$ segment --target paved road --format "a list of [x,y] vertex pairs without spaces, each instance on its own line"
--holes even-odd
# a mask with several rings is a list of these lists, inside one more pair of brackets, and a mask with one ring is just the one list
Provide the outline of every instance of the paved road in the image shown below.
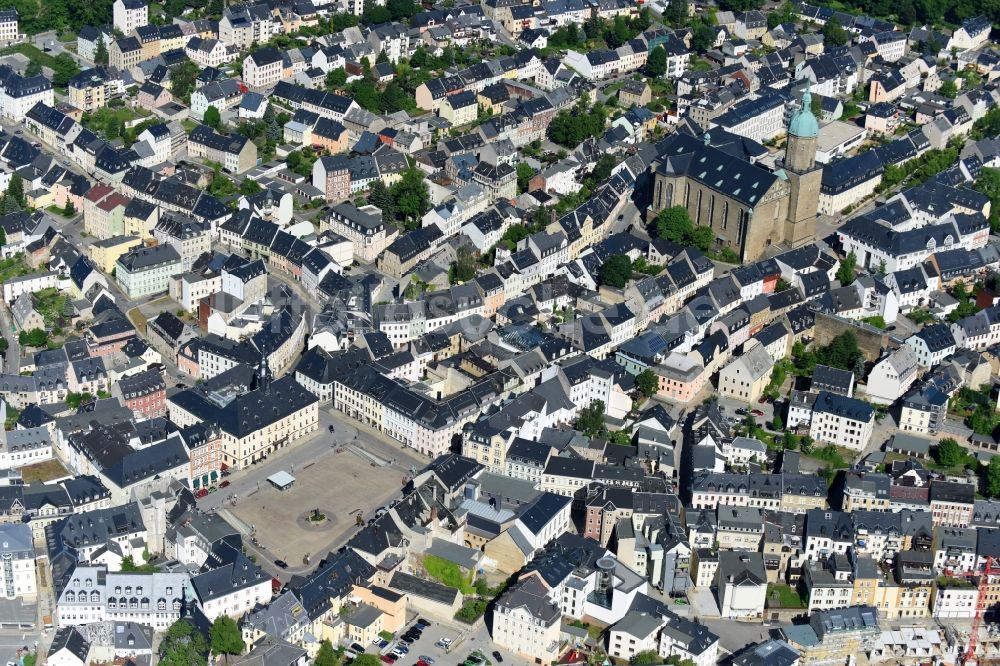
[[8,308],[4,305],[0,305],[0,326],[2,326],[2,334],[8,343],[8,347],[5,357],[6,373],[15,375],[19,373],[19,364],[21,356],[21,352],[17,334],[10,316]]
[[[44,650],[46,646],[42,643],[48,643],[43,638],[42,632],[34,631],[25,632],[18,630],[0,630],[0,664],[6,664],[9,662],[13,662],[17,663],[17,651],[21,648],[27,647],[30,650],[35,650],[38,645]],[[43,663],[40,658],[36,663]]]

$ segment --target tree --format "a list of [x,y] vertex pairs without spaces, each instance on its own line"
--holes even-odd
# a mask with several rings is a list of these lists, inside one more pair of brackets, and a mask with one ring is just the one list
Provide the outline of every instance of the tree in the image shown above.
[[693,225],[687,209],[682,206],[674,206],[661,210],[657,217],[656,224],[657,235],[661,238],[680,244],[686,243],[690,237]]
[[822,33],[824,38],[824,44],[834,46],[842,46],[846,44],[849,38],[849,34],[843,27],[841,23],[836,18],[832,18],[826,21],[822,29]]
[[109,56],[106,44],[102,35],[98,39],[95,52],[95,63],[99,65],[107,65],[109,62]]
[[373,654],[367,653],[363,653],[356,656],[352,662],[352,666],[381,666],[381,663],[378,657]]
[[667,68],[667,54],[664,47],[661,45],[655,48],[648,56],[646,66],[646,74],[653,77],[661,77],[666,74]]
[[72,409],[77,409],[82,405],[88,404],[93,401],[93,396],[86,392],[80,393],[72,392],[68,392],[64,401],[66,405]]
[[601,284],[615,287],[621,289],[625,287],[632,274],[632,263],[630,259],[627,255],[611,255],[604,263],[601,267],[600,274],[600,280]]
[[691,46],[692,50],[699,52],[704,52],[711,48],[715,42],[716,38],[716,30],[704,23],[700,22],[692,29]]
[[663,15],[663,20],[672,26],[681,27],[686,24],[688,17],[688,4],[687,0],[670,0]]
[[170,78],[170,90],[172,95],[186,103],[190,103],[190,95],[193,91],[195,82],[200,71],[199,66],[194,62],[189,60],[185,60],[172,71]]
[[665,661],[663,659],[656,650],[647,650],[636,653],[630,660],[630,663],[636,666],[641,666],[655,664],[661,664]]
[[986,471],[986,489],[989,496],[994,497],[1000,496],[1000,456],[992,456]]
[[598,103],[588,109],[585,101],[581,99],[572,110],[560,110],[548,125],[548,136],[552,141],[567,148],[574,148],[587,138],[596,137],[603,133],[605,127],[606,115],[604,107]]
[[69,81],[80,72],[78,65],[68,53],[62,51],[54,60],[51,67],[53,74],[52,82],[55,87],[64,88],[68,85]]
[[596,437],[604,431],[604,417],[605,407],[603,401],[595,400],[587,407],[580,411],[576,424],[576,429],[589,437]]
[[204,638],[187,619],[181,619],[171,625],[159,647],[160,666],[207,666],[209,648]]
[[340,661],[330,641],[326,638],[321,644],[319,649],[312,663],[312,666],[340,666]]
[[1000,231],[1000,170],[993,168],[982,168],[977,177],[974,184],[974,188],[978,191],[990,197],[991,203],[990,224],[993,231]]
[[841,285],[845,286],[851,284],[855,278],[856,256],[852,250],[845,258],[838,269],[836,276]]
[[429,191],[422,172],[413,166],[403,171],[401,179],[392,186],[391,190],[397,213],[406,225],[415,228],[419,220],[430,207],[430,198]]
[[604,154],[598,160],[591,174],[592,179],[598,184],[607,180],[611,175],[612,171],[617,164],[616,160],[612,155]]
[[656,224],[657,235],[661,237],[681,245],[696,247],[706,252],[711,246],[714,240],[714,233],[710,227],[693,224],[686,208],[682,206],[674,206],[663,210],[658,214]]
[[23,180],[20,174],[14,173],[11,178],[5,193],[7,197],[8,197],[15,201],[22,210],[26,204],[26,199],[24,191],[24,185]]
[[940,95],[949,99],[953,99],[957,96],[958,88],[954,79],[949,78],[942,83],[938,91]]
[[645,397],[649,397],[655,394],[659,388],[659,378],[651,369],[646,369],[637,375],[635,379],[636,386]]
[[47,345],[48,337],[46,331],[36,328],[26,331],[21,331],[18,338],[19,342],[22,346],[33,347],[42,347]]
[[370,187],[368,199],[368,203],[379,208],[382,212],[384,220],[390,220],[395,218],[395,205],[393,197],[388,188],[381,180],[375,180]]
[[214,654],[219,655],[225,654],[232,655],[239,655],[244,651],[245,645],[239,628],[234,620],[226,615],[222,615],[215,619],[210,629],[211,649]]
[[25,77],[33,77],[42,74],[42,66],[40,62],[36,59],[31,59],[28,63],[25,70]]
[[214,105],[210,105],[204,112],[203,119],[204,124],[214,129],[219,130],[221,123],[221,115],[218,109]]
[[239,188],[239,193],[244,196],[249,196],[261,192],[263,189],[260,184],[250,178],[244,178]]
[[328,90],[343,88],[347,82],[347,78],[346,71],[342,68],[337,68],[335,69],[331,69],[327,74],[325,81],[325,85]]
[[973,412],[968,418],[968,425],[975,433],[983,435],[991,436],[996,427],[995,414],[990,406],[985,404],[979,404]]
[[396,81],[391,81],[382,92],[380,106],[385,113],[394,113],[400,111],[404,111],[411,110],[416,108],[416,103],[414,99],[408,95]]
[[75,204],[71,198],[67,197],[66,202],[64,208],[64,216],[68,217],[72,217],[76,214]]
[[913,0],[904,0],[899,6],[899,22],[907,26],[914,24],[917,18],[915,6]]
[[525,162],[518,162],[516,169],[518,193],[523,193],[528,191],[530,179],[535,175],[535,170],[530,165]]
[[456,251],[456,260],[451,266],[449,270],[449,279],[452,284],[469,281],[476,277],[476,259],[471,246],[462,244]]
[[936,459],[939,464],[946,466],[951,466],[958,465],[964,458],[966,454],[963,448],[959,446],[956,440],[951,437],[940,440],[936,448]]

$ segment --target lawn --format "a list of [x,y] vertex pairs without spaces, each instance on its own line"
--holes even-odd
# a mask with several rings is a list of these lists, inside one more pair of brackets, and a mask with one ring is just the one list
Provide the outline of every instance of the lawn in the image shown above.
[[43,316],[46,326],[51,327],[55,326],[60,319],[65,315],[66,306],[68,302],[68,296],[55,288],[50,287],[35,292],[35,306],[37,311]]
[[[775,608],[805,608],[808,601],[802,598],[798,591],[787,585],[781,584],[768,584],[767,588],[766,597],[768,607]],[[775,594],[778,600],[776,605],[772,603],[772,599]]]
[[66,469],[57,459],[50,460],[26,466],[21,468],[22,477],[25,484],[37,481],[45,482],[65,477],[70,474]]
[[832,469],[845,469],[849,467],[852,460],[857,453],[850,450],[832,445],[828,445],[820,448],[814,448],[807,454],[802,454],[806,457],[825,463]]
[[50,54],[44,52],[32,44],[21,44],[10,46],[0,50],[0,56],[11,55],[19,53],[24,55],[31,60],[39,62],[43,67],[53,68],[55,63],[55,57]]
[[14,278],[30,274],[32,270],[24,261],[21,255],[1,260],[0,261],[0,282],[6,282]]
[[108,140],[112,140],[125,137],[127,129],[126,124],[138,119],[147,117],[149,113],[143,110],[135,110],[119,106],[121,107],[103,107],[91,113],[83,113],[82,124],[89,129],[102,135]]
[[429,576],[446,585],[460,590],[464,594],[471,594],[475,591],[473,585],[473,572],[465,576],[458,565],[439,557],[427,554],[424,558],[424,566]]

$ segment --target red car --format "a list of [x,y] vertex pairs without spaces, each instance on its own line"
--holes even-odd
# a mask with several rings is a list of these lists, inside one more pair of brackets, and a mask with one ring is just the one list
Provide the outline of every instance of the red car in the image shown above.
[[206,497],[209,493],[208,489],[204,488],[200,488],[202,489],[197,490],[195,494],[195,497],[199,499]]
[[755,409],[753,409],[750,413],[754,416],[760,417],[765,415],[764,414],[761,410]]
[[391,655],[387,654],[380,657],[381,661],[385,663],[390,665],[394,664],[396,660]]
[[229,480],[223,480],[219,485],[220,488],[224,488],[228,487],[231,483]]
[[426,661],[422,660],[418,660],[416,663],[416,666],[430,666]]

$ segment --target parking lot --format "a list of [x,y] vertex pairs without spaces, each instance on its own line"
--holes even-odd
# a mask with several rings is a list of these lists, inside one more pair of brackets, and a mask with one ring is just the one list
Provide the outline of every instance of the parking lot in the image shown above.
[[[369,462],[349,452],[335,453],[329,450],[320,460],[287,470],[295,477],[294,484],[286,490],[279,490],[265,480],[239,495],[235,505],[226,508],[247,526],[253,528],[263,553],[271,560],[280,559],[288,563],[290,571],[304,568],[303,558],[307,553],[312,557],[325,555],[332,546],[341,542],[357,529],[356,515],[369,516],[374,509],[384,505],[399,493],[402,474],[396,469],[372,466]],[[307,517],[316,508],[325,518],[319,523],[310,522]]]
[[[433,661],[433,666],[453,666],[463,663],[472,652],[478,650],[485,658],[487,663],[494,665],[498,663],[492,653],[497,649],[490,639],[488,632],[482,624],[470,633],[467,627],[458,623],[444,623],[436,621],[432,616],[425,616],[432,624],[422,632],[421,637],[410,646],[408,653],[396,661],[394,666],[415,666],[420,657],[430,657]],[[529,661],[505,651],[500,651],[504,666],[511,664],[518,666],[527,665]],[[365,652],[371,654],[380,654],[391,651],[393,645],[397,644],[399,640],[394,640],[383,651],[373,645],[365,646]],[[413,616],[396,637],[401,637],[415,622],[418,616]],[[452,641],[450,648],[443,648],[437,644],[443,639],[448,639]]]

